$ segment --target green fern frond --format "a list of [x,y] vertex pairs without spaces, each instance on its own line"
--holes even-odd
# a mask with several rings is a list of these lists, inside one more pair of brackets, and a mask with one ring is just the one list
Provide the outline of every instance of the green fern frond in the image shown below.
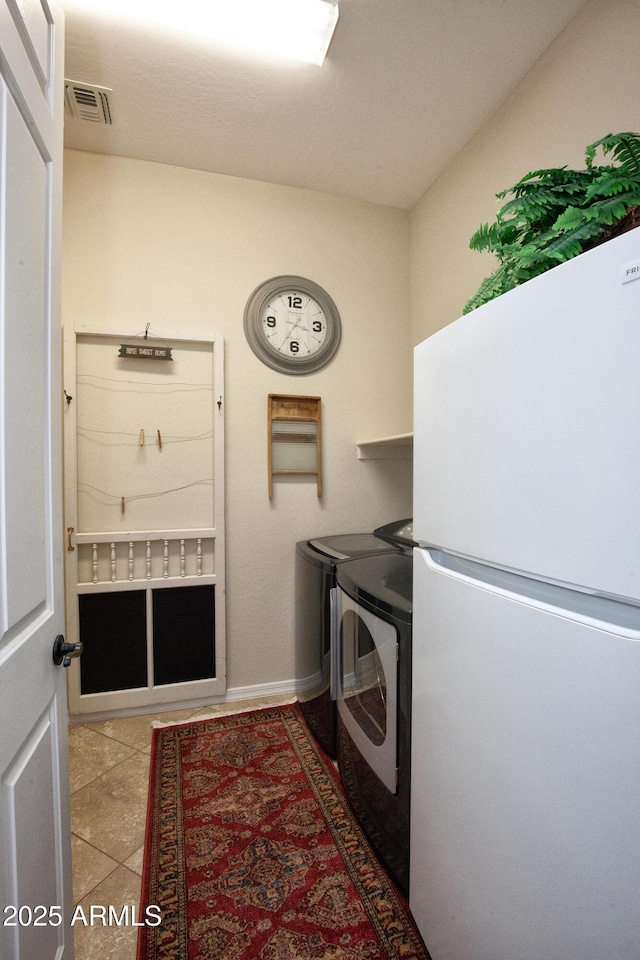
[[602,148],[603,154],[613,153],[615,159],[626,174],[636,177],[640,177],[640,134],[632,132],[625,132],[614,135],[609,134],[590,145],[586,149],[585,158],[589,158],[586,166],[590,169],[598,147]]
[[621,195],[606,198],[596,202],[590,206],[583,209],[585,219],[609,226],[621,220],[627,213],[630,207],[640,203],[640,187],[633,192],[629,192]]
[[597,197],[607,197],[616,195],[625,192],[630,192],[640,189],[640,183],[637,178],[617,174],[614,172],[609,172],[598,177],[587,190],[585,196],[586,201],[590,201]]
[[480,252],[485,251],[494,252],[497,256],[501,256],[504,249],[519,241],[520,231],[516,223],[495,222],[491,224],[483,224],[472,236],[469,242],[469,248]]
[[546,251],[547,257],[558,262],[563,262],[573,258],[583,252],[582,237],[578,238],[571,235],[564,235],[553,242],[555,243],[549,246]]
[[506,196],[508,192],[514,195],[499,210],[495,219],[499,222],[509,215],[541,230],[546,230],[567,205],[583,197],[586,190],[593,181],[593,176],[583,171],[569,171],[563,169],[561,177],[555,178],[555,182],[530,181],[525,189],[505,191],[500,196]]
[[558,237],[550,242],[545,251],[547,257],[559,262],[564,262],[582,253],[588,243],[603,233],[601,225],[595,220],[585,220],[574,228],[563,233]]
[[558,218],[552,228],[558,235],[575,229],[581,224],[594,222],[602,227],[610,226],[623,218],[627,213],[630,207],[640,203],[640,189],[617,196],[607,197],[593,203],[589,206],[567,208]]
[[510,272],[515,281],[516,285],[523,283],[544,272],[548,269],[548,259],[544,250],[540,249],[536,244],[529,244],[523,248],[519,256],[511,262],[509,266]]
[[540,186],[546,186],[551,187],[566,179],[565,175],[566,167],[535,170],[530,172],[523,177],[512,187],[495,195],[498,199],[502,199],[506,196],[511,193],[518,196]]
[[592,175],[584,176],[581,174],[552,188],[560,203],[566,197],[571,197],[584,194],[593,180]]
[[619,160],[622,169],[628,174],[636,178],[640,178],[640,144],[630,135],[615,149],[614,154],[615,158]]
[[588,145],[585,151],[585,164],[588,171],[591,171],[593,166],[593,162],[595,158],[597,148],[601,143],[603,141],[597,141],[592,144]]
[[515,197],[502,206],[498,213],[498,219],[510,216],[521,217],[529,221],[545,214],[558,203],[557,195],[550,189],[545,187],[528,194]]
[[469,245],[472,250],[490,250],[493,242],[493,236],[495,233],[495,224],[482,223],[478,228],[469,241]]
[[463,313],[468,313],[485,303],[504,293],[513,288],[517,285],[504,267],[499,267],[493,274],[483,280],[477,292],[467,303],[464,308]]
[[556,236],[560,233],[568,230],[572,230],[584,222],[585,217],[585,213],[582,208],[574,206],[569,206],[560,214],[554,223],[552,229]]

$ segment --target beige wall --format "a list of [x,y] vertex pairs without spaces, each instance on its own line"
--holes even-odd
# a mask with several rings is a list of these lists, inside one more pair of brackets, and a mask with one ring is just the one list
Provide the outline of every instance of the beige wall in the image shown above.
[[525,173],[546,166],[584,166],[584,147],[608,133],[640,129],[639,85],[640,52],[640,2],[636,0],[592,0],[552,45],[505,102],[413,209],[411,219],[411,270],[412,338],[414,345],[459,316],[468,298],[477,290],[481,280],[495,269],[495,257],[468,250],[468,239],[482,222],[492,222],[499,205],[494,194],[514,184]]
[[[63,273],[63,322],[101,326],[131,335],[143,331],[147,323],[160,335],[223,336],[225,343],[226,381],[227,613],[228,684],[233,688],[286,681],[294,678],[294,544],[300,539],[331,533],[364,530],[411,513],[411,463],[356,460],[356,441],[411,430],[408,212],[337,197],[132,160],[68,151],[65,156]],[[319,374],[291,378],[270,370],[255,358],[243,335],[243,313],[246,300],[260,281],[285,273],[307,276],[322,285],[334,299],[342,316],[343,340],[335,360]],[[269,392],[322,396],[324,440],[324,495],[319,501],[313,482],[276,482],[272,502],[267,493],[266,405]]]

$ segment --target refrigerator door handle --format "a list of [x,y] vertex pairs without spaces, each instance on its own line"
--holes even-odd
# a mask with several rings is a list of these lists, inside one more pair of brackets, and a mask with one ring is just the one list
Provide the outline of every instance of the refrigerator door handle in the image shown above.
[[640,640],[640,606],[620,600],[580,591],[571,587],[536,579],[435,549],[418,549],[413,555],[422,557],[427,565],[442,574],[453,577],[485,590],[565,618],[633,640]]

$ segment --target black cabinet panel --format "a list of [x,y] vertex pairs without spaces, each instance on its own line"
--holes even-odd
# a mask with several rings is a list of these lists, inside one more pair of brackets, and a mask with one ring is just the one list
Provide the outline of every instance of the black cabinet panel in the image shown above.
[[79,595],[79,635],[84,647],[80,663],[82,695],[147,686],[146,649],[146,590]]
[[214,585],[170,588],[153,590],[153,614],[154,686],[215,677],[215,600]]
[[[79,630],[84,649],[81,661],[81,695],[147,687],[147,653],[146,590],[81,595],[79,599]],[[211,585],[152,590],[152,629],[154,686],[215,678],[215,587]]]

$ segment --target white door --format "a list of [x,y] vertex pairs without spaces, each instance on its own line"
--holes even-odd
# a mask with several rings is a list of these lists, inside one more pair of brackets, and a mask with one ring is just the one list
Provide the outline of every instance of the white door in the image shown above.
[[0,0],[0,691],[0,945],[1,960],[69,960],[74,955],[70,928],[71,888],[65,670],[52,662],[53,641],[63,630],[62,579],[60,309],[60,232],[61,216],[63,15],[55,0]]

